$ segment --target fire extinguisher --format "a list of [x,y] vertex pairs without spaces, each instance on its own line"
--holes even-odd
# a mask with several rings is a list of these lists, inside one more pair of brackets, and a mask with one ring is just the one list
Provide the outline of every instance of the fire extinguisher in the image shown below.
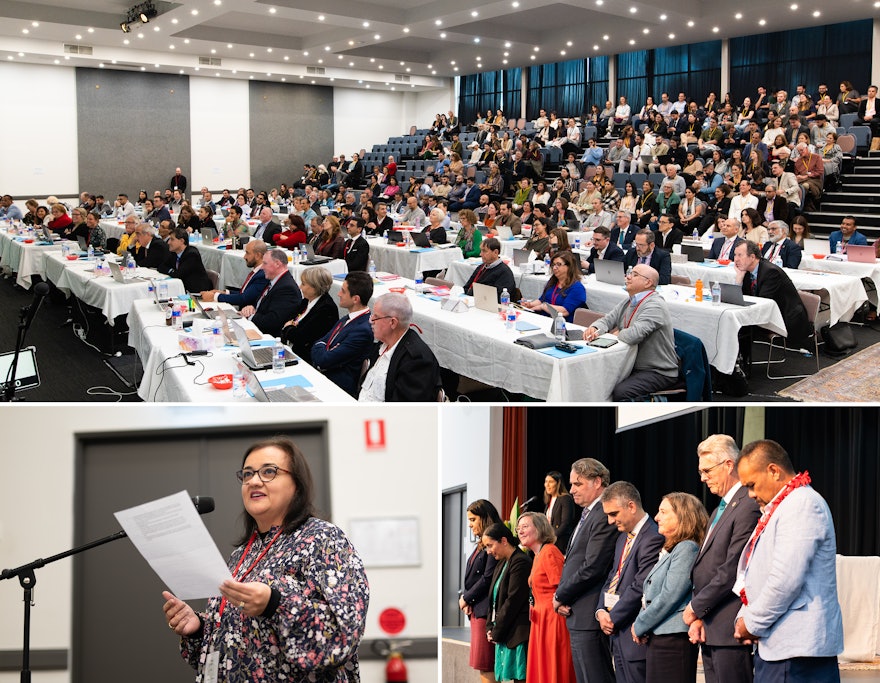
[[386,683],[407,683],[407,668],[402,655],[400,652],[392,650],[388,655],[385,671],[386,679]]

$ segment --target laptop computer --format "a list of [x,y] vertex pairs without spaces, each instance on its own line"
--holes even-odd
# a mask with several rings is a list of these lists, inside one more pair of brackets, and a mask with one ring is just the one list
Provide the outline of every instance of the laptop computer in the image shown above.
[[134,277],[126,279],[125,274],[119,264],[115,261],[107,260],[106,263],[108,264],[112,278],[117,282],[121,284],[125,284],[135,282],[142,282],[146,281],[143,277]]
[[390,244],[396,244],[404,241],[403,233],[399,231],[391,230],[387,234],[387,242]]
[[690,245],[682,244],[681,249],[682,249],[682,253],[686,255],[689,262],[697,262],[702,263],[704,260],[704,248],[700,245]]
[[[203,307],[200,296],[192,293],[188,293],[193,300],[200,313],[209,319],[214,320],[222,317],[219,309],[207,309]],[[241,318],[242,316],[236,311],[228,309],[224,309],[223,315],[228,319],[232,320]]]
[[246,380],[248,387],[255,398],[260,402],[309,402],[320,401],[317,397],[305,388],[300,386],[284,387],[273,387],[269,389],[265,388],[260,382],[255,372],[247,368],[242,367],[242,372]]
[[825,239],[809,238],[804,238],[804,252],[808,254],[830,254],[830,245],[829,241]]
[[495,286],[477,283],[473,283],[473,289],[476,308],[487,311],[496,315],[499,311],[498,296],[498,292]]
[[875,246],[853,245],[847,245],[845,253],[846,253],[848,262],[869,263],[874,263],[876,259]]
[[594,259],[593,263],[597,281],[613,285],[621,286],[625,286],[625,271],[623,262],[600,259]]
[[501,224],[495,226],[498,234],[498,238],[504,240],[508,240],[513,238],[514,236],[510,227],[505,225],[499,225]]
[[721,302],[739,306],[747,306],[754,305],[756,302],[744,300],[741,285],[728,283],[719,283],[721,294]]
[[524,249],[512,249],[513,262],[515,266],[521,266],[529,262],[531,257],[532,251]]
[[300,263],[306,265],[314,265],[326,263],[333,260],[332,258],[325,256],[315,254],[313,246],[309,243],[305,243],[304,246],[308,257]]
[[76,237],[78,243],[80,251],[88,251],[88,244],[86,238],[83,237],[79,235]]
[[431,248],[431,243],[429,237],[425,234],[414,230],[411,234],[412,240],[416,247],[423,248]]
[[44,226],[39,229],[40,233],[40,236],[43,241],[49,242],[53,242],[55,238],[53,233],[48,227]]
[[476,229],[484,236],[488,236],[489,234],[489,228],[483,224],[477,224]]
[[202,240],[209,243],[213,242],[214,237],[218,234],[210,228],[202,228],[200,231]]
[[[271,368],[273,363],[273,356],[274,348],[269,346],[253,348],[250,344],[250,341],[244,328],[238,323],[231,321],[230,325],[234,333],[239,346],[241,357],[244,363],[253,370],[259,370]],[[298,359],[286,345],[284,348],[285,356],[285,365],[291,365],[299,363]]]

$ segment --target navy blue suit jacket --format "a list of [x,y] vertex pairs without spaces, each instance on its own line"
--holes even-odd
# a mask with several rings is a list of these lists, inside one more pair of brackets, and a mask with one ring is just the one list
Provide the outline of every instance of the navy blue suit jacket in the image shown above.
[[217,302],[225,302],[239,307],[243,307],[247,305],[255,305],[261,294],[268,284],[265,274],[261,267],[247,283],[246,287],[238,292],[227,294],[218,294],[216,298]]
[[336,384],[353,396],[357,396],[357,386],[363,362],[368,356],[373,347],[374,339],[369,319],[371,313],[365,312],[340,328],[334,327],[312,346],[312,363]]
[[[802,249],[800,245],[796,244],[793,240],[786,238],[782,244],[780,255],[783,267],[794,269],[798,268],[802,259]],[[772,242],[766,242],[763,247],[762,254],[765,258],[769,258],[768,255],[775,246]]]
[[[708,258],[716,261],[720,256],[723,245],[726,240],[726,238],[722,236],[716,236],[713,241]],[[727,257],[732,261],[733,259],[733,253],[736,247],[745,240],[740,237],[736,237],[733,245]]]
[[[648,264],[659,272],[659,285],[671,284],[671,259],[670,254],[666,250],[654,247]],[[629,267],[637,265],[638,260],[638,255],[634,247],[626,255],[624,262],[625,266]]]
[[[631,223],[624,235],[622,248],[627,250],[631,247],[637,232],[642,229],[637,223]],[[620,243],[619,239],[620,235],[620,226],[614,226],[611,230],[610,239],[610,243],[619,247],[620,247]]]
[[281,330],[285,322],[291,319],[302,300],[302,296],[298,286],[288,270],[277,280],[275,284],[258,303],[257,309],[250,320],[264,333],[276,337],[280,336]]
[[[624,252],[612,241],[606,249],[603,261],[606,260],[624,262],[625,258]],[[587,274],[593,274],[595,271],[594,262],[597,257],[597,251],[595,247],[593,247],[587,260],[589,264]]]

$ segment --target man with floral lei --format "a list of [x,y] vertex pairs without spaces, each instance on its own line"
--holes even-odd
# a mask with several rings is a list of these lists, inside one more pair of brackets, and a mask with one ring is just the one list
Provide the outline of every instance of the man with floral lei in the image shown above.
[[762,516],[741,554],[734,592],[740,595],[743,605],[734,624],[734,636],[744,644],[756,644],[755,683],[774,683],[785,680],[836,682],[840,681],[837,656],[843,649],[843,626],[837,591],[835,555],[836,541],[831,513],[826,502],[811,486],[808,471],[796,474],[788,455],[777,442],[760,439],[745,446],[738,463],[738,473],[742,484],[762,508]]

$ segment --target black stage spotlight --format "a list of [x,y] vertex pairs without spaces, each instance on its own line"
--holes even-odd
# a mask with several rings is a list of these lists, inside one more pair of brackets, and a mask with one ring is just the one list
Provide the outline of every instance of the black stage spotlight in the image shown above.
[[128,22],[123,21],[120,25],[120,27],[123,33],[129,33],[131,32],[131,28]]

